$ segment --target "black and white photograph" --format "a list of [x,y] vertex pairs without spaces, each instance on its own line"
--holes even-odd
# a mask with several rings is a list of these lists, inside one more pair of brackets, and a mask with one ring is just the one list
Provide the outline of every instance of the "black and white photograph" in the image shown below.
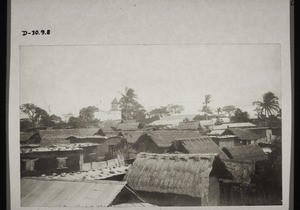
[[281,135],[281,93],[280,44],[241,45],[140,45],[88,46],[20,46],[20,151],[21,205],[25,207],[110,207],[201,206],[282,205],[281,164],[282,166],[281,149],[282,140]]
[[11,5],[9,67],[7,109],[8,194],[10,209],[17,210],[146,209],[219,209],[226,210],[245,209],[290,210],[292,161],[292,104],[289,20],[289,0],[74,0],[12,0]]

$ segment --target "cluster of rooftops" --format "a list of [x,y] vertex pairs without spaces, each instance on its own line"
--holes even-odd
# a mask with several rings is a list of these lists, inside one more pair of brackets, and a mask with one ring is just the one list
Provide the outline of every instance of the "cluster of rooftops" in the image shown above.
[[[214,173],[216,167],[215,162],[222,162],[223,171],[219,178],[225,182],[247,184],[251,184],[251,177],[255,172],[255,163],[268,160],[268,157],[262,149],[255,141],[259,140],[262,136],[252,131],[256,126],[250,123],[214,125],[214,129],[207,131],[207,127],[199,130],[198,122],[182,122],[177,129],[157,130],[141,128],[138,122],[108,122],[99,128],[74,129],[44,130],[39,131],[39,142],[34,142],[35,134],[21,133],[21,154],[44,152],[79,151],[89,147],[96,147],[101,148],[103,144],[111,141],[110,146],[118,143],[113,143],[115,138],[125,139],[126,147],[123,151],[131,150],[135,152],[132,164],[122,163],[99,165],[85,170],[48,174],[43,174],[38,177],[22,178],[21,185],[25,188],[30,185],[34,186],[31,192],[27,191],[22,197],[22,205],[27,206],[35,206],[38,201],[32,197],[45,193],[49,195],[55,192],[43,192],[42,188],[47,182],[56,185],[58,181],[67,188],[56,187],[67,194],[70,187],[76,188],[74,183],[67,183],[75,181],[85,183],[88,195],[96,186],[98,194],[94,196],[98,202],[83,204],[75,201],[71,204],[71,200],[65,202],[56,200],[51,203],[45,200],[48,206],[77,206],[114,206],[116,199],[121,191],[125,189],[136,196],[143,207],[146,202],[135,192],[171,193],[199,198],[203,198],[210,182],[210,173]],[[123,181],[109,181],[105,179],[121,176]],[[115,190],[107,195],[103,191],[109,187]],[[232,145],[226,146],[227,142],[232,141]],[[75,139],[77,143],[71,143]],[[81,195],[77,196],[85,200]]]

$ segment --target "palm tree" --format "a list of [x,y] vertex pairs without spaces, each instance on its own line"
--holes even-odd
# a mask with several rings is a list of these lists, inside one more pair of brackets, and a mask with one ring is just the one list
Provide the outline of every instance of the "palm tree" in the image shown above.
[[219,115],[222,111],[221,107],[220,107],[216,109],[216,111],[218,115],[219,117]]
[[131,88],[127,88],[126,86],[125,91],[125,93],[120,93],[122,96],[120,100],[119,99],[120,107],[124,115],[125,120],[129,119],[130,115],[131,115],[130,111],[137,102],[135,99],[137,99],[137,95],[135,94],[133,89]]
[[263,112],[264,112],[265,117],[267,118],[271,115],[273,115],[279,112],[280,108],[278,100],[278,97],[273,94],[275,93],[269,92],[268,92],[263,95],[263,101],[257,101],[253,102],[253,105],[255,105]]
[[212,113],[210,107],[208,105],[211,101],[211,95],[205,95],[205,101],[202,103],[204,104],[202,108],[202,111],[205,112],[206,120],[208,120],[208,114],[211,114]]

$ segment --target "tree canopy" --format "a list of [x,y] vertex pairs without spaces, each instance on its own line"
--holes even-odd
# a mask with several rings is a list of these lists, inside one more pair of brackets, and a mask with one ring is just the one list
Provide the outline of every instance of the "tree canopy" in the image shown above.
[[223,111],[228,114],[229,117],[231,117],[232,113],[235,111],[236,107],[232,105],[226,105],[228,106],[224,106],[222,109],[222,111]]
[[267,118],[271,115],[275,115],[279,113],[280,109],[279,103],[278,100],[279,100],[277,96],[273,95],[275,94],[271,92],[268,92],[263,95],[263,100],[261,101],[256,101],[252,104],[257,106],[257,109],[255,109],[259,112],[260,110],[260,114],[264,113],[265,117]]
[[239,108],[238,108],[234,111],[234,115],[230,118],[231,121],[236,123],[241,122],[249,122],[250,118],[249,120],[249,116],[248,112],[244,111],[243,111]]

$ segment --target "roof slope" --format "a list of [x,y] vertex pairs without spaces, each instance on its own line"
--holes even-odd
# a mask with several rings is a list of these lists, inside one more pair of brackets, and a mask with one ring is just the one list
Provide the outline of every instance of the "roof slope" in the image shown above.
[[125,131],[129,131],[138,130],[140,126],[140,123],[138,122],[125,122],[127,123],[122,123],[118,124],[117,129],[118,130]]
[[41,136],[42,141],[41,142],[42,144],[53,143],[57,143],[64,142],[66,139],[67,138],[71,136],[91,136],[98,132],[99,128],[79,128],[77,129],[53,129],[41,130],[39,131]]
[[223,148],[223,150],[227,155],[227,156],[231,158],[231,159],[242,160],[258,161],[267,160],[268,158],[266,154],[263,151],[258,145],[250,144],[252,145],[246,145],[229,148]]
[[202,137],[193,138],[179,139],[174,141],[172,147],[178,148],[179,144],[189,153],[192,154],[200,154],[211,153],[215,153],[219,154],[220,158],[223,159],[229,159],[227,155],[215,144],[211,138],[206,136],[202,136]]
[[178,126],[178,130],[197,130],[201,129],[200,122],[198,121],[190,121],[186,122],[180,122]]
[[124,136],[128,143],[132,144],[136,142],[139,138],[141,136],[144,134],[145,134],[146,131],[125,131],[127,132],[122,132]]
[[183,195],[188,195],[194,197],[203,197],[205,192],[208,190],[209,180],[209,175],[212,169],[213,162],[216,154],[209,154],[205,155],[195,154],[164,154],[140,153],[137,157],[133,164],[129,169],[125,177],[126,180],[131,188],[138,191],[156,192],[163,193],[173,193]]
[[200,137],[203,135],[198,131],[186,131],[168,130],[162,130],[158,131],[147,131],[147,135],[160,147],[170,147],[173,141],[178,139],[187,138],[193,138]]
[[90,207],[106,207],[110,205],[116,197],[126,184],[126,182],[108,181],[86,182],[62,181],[44,180],[36,178],[21,178],[21,206],[24,207]]
[[229,128],[227,127],[232,128],[245,128],[256,127],[256,125],[249,122],[246,122],[242,123],[226,123],[221,125],[215,126],[212,128],[215,130],[221,130],[219,129],[223,130]]
[[240,140],[255,140],[260,138],[259,135],[258,135],[253,132],[246,129],[236,128],[229,128],[229,130],[232,134],[237,136]]

